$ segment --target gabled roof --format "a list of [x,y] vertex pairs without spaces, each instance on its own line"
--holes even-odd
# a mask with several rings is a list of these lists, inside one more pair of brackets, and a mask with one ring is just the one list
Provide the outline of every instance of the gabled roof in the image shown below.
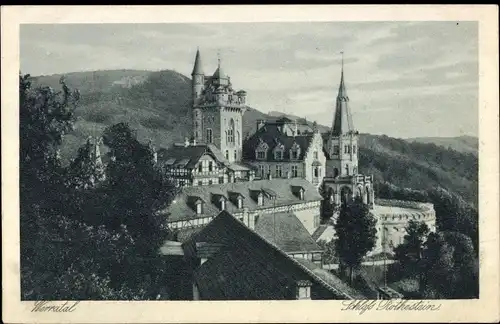
[[185,168],[191,169],[195,167],[201,157],[207,154],[211,156],[219,163],[224,164],[228,164],[228,161],[223,156],[221,152],[213,144],[196,144],[198,145],[180,146],[174,146],[169,149],[163,149],[158,150],[157,155],[158,162],[169,166]]
[[283,213],[267,214],[260,215],[256,223],[255,231],[265,239],[278,247],[285,252],[289,253],[296,252],[301,252],[305,253],[310,252],[321,252],[322,250],[316,243],[302,223],[292,212],[281,212]]
[[284,147],[283,160],[290,160],[290,150],[295,142],[300,146],[300,154],[297,160],[303,160],[308,150],[314,135],[315,134],[311,134],[296,136],[290,136],[280,131],[280,123],[267,123],[244,141],[243,148],[243,157],[247,160],[255,160],[255,149],[263,142],[268,145],[267,157],[266,161],[275,161],[275,157],[273,151],[276,147],[282,144]]
[[196,242],[219,243],[225,248],[214,254],[204,263],[194,271],[194,279],[197,285],[202,299],[223,300],[295,299],[295,288],[297,283],[309,280],[313,284],[313,288],[328,292],[328,297],[332,299],[347,299],[360,298],[359,294],[355,295],[349,290],[334,280],[327,281],[302,263],[292,258],[279,248],[245,225],[227,212],[223,211],[210,223],[183,245],[186,255],[196,255]]
[[[265,208],[284,206],[300,203],[318,201],[322,199],[315,186],[305,179],[300,178],[280,179],[248,181],[200,186],[188,186],[181,188],[181,192],[175,198],[176,202],[171,204],[167,209],[160,212],[169,213],[169,222],[216,216],[220,211],[220,207],[212,203],[211,195],[222,195],[229,198],[229,192],[241,194],[244,199],[243,207],[250,211]],[[198,197],[204,201],[203,214],[198,215],[189,200],[189,197]],[[264,188],[267,192],[275,194],[275,199],[264,198],[263,202],[263,206],[259,206],[256,197],[255,192],[260,192],[264,193]],[[225,209],[232,213],[238,213],[243,211],[232,201],[228,201],[225,205]],[[302,200],[294,194],[292,187],[300,186],[304,188],[304,199]]]

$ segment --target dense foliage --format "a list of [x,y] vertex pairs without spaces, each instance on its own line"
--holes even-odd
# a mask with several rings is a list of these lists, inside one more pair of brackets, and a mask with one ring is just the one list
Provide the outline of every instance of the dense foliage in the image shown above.
[[175,192],[173,187],[153,163],[151,147],[139,143],[126,124],[121,124],[111,127],[105,134],[105,144],[109,145],[115,157],[106,170],[106,177],[101,163],[93,163],[89,142],[83,146],[69,168],[62,167],[58,150],[64,136],[72,130],[75,118],[74,112],[79,98],[78,92],[72,92],[61,78],[62,92],[55,92],[51,87],[32,87],[29,75],[20,76],[20,121],[21,283],[23,300],[64,299],[147,299],[168,298],[168,294],[159,283],[166,281],[167,271],[164,260],[158,257],[158,249],[168,235],[165,218],[156,215],[156,210],[169,204]]
[[341,265],[349,268],[349,278],[352,283],[353,271],[359,268],[365,255],[375,247],[376,239],[376,219],[370,212],[368,206],[364,203],[360,197],[356,197],[354,200],[343,203],[340,209],[339,215],[335,223],[335,250]]

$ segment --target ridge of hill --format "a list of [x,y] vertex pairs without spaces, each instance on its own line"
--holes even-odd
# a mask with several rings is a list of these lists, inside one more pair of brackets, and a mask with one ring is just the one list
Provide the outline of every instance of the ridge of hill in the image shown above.
[[436,145],[445,147],[446,148],[450,148],[457,151],[465,153],[471,153],[478,156],[479,144],[479,140],[477,137],[466,135],[454,137],[423,137],[409,138],[405,140],[412,142],[425,143],[432,143]]
[[[192,123],[190,103],[192,90],[190,78],[171,70],[156,71],[130,70],[106,70],[102,71],[77,72],[65,74],[66,83],[70,88],[79,90],[81,95],[80,103],[76,111],[77,119],[74,132],[65,136],[61,150],[61,156],[66,163],[75,156],[78,149],[89,135],[100,136],[105,127],[120,122],[128,122],[137,133],[138,139],[143,142],[151,140],[157,148],[170,146],[176,142],[182,142],[191,135]],[[376,182],[384,180],[403,188],[424,189],[439,186],[458,194],[471,203],[477,204],[478,186],[478,168],[477,153],[463,148],[450,145],[446,148],[434,140],[413,139],[412,141],[376,135],[360,134],[360,171],[366,174],[373,174]],[[280,117],[285,114],[277,112],[266,114],[254,108],[249,108],[245,113],[243,123],[243,136],[255,132],[257,120]],[[46,85],[60,90],[60,75],[54,75],[33,77],[33,85]],[[318,125],[321,132],[327,132],[329,127]],[[293,115],[285,115],[291,119],[301,118]],[[465,143],[472,143],[471,139],[466,139]],[[107,150],[103,146],[103,154]]]

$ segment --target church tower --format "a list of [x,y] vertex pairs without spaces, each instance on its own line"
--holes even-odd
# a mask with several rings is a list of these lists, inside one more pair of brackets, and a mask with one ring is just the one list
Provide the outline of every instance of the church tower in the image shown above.
[[218,65],[216,70],[212,76],[205,77],[202,71],[200,54],[197,50],[192,76],[193,98],[193,137],[197,142],[209,144],[214,144],[221,152],[228,161],[232,163],[240,161],[242,156],[242,129],[243,115],[246,109],[246,92],[242,90],[236,92],[233,87],[229,76],[225,74],[220,58],[218,60]]
[[344,66],[342,57],[341,75],[332,127],[326,141],[325,152],[327,156],[326,167],[326,172],[323,184],[323,192],[334,206],[338,206],[343,202],[351,199],[356,196],[361,196],[364,202],[372,206],[374,202],[372,180],[372,176],[365,176],[358,173],[358,142],[359,132],[355,130],[350,109],[349,100],[344,79]]

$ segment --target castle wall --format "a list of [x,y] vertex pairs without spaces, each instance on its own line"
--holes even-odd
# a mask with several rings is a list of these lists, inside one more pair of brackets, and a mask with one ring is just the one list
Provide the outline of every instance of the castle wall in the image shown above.
[[[224,107],[220,109],[220,133],[217,142],[221,151],[227,159],[231,162],[240,161],[242,154],[242,116],[243,114],[241,108]],[[231,126],[231,120],[235,121],[234,122],[234,134],[233,132],[234,140],[232,143],[227,141],[226,132],[230,130]]]

